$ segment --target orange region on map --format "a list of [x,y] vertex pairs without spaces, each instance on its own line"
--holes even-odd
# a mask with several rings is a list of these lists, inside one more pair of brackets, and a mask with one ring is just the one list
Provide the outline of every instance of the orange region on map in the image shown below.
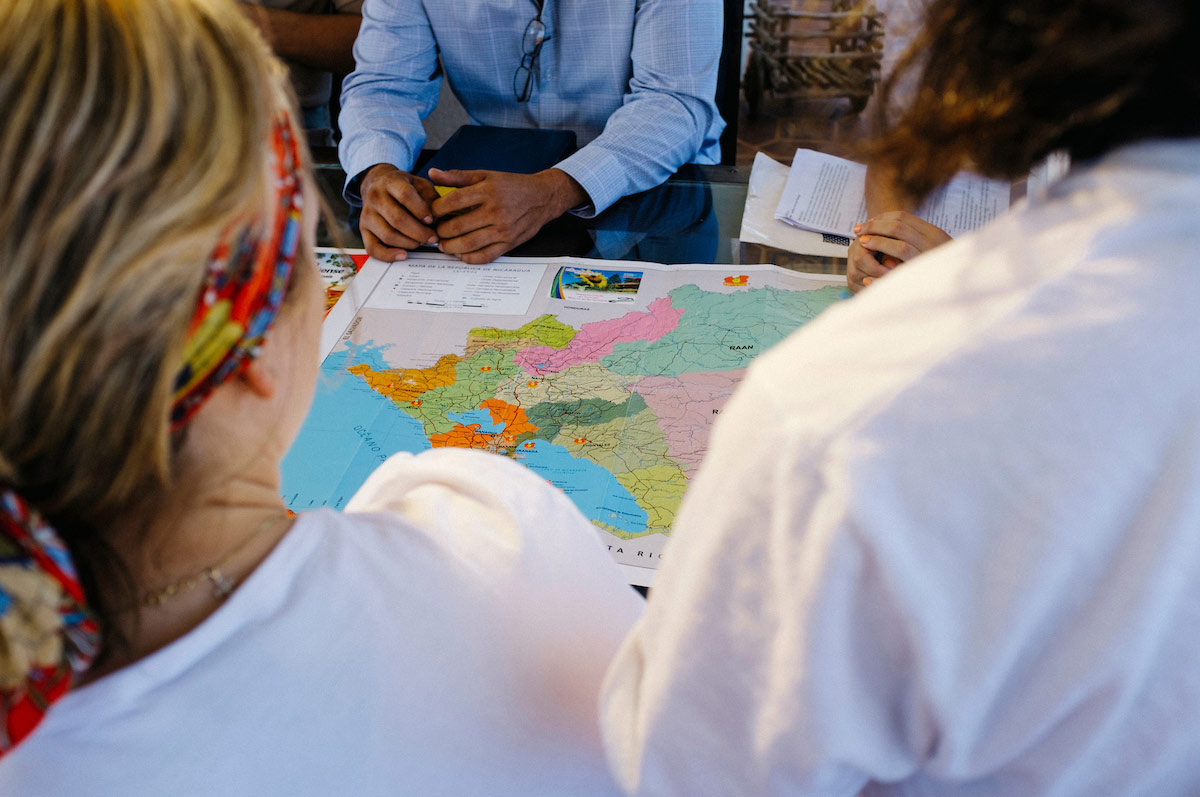
[[488,399],[481,403],[480,407],[489,411],[493,424],[505,426],[502,432],[480,432],[481,424],[458,424],[448,432],[430,435],[431,447],[451,447],[492,449],[498,443],[502,446],[511,446],[515,444],[516,436],[525,433],[537,433],[538,427],[530,422],[524,410],[499,399]]
[[427,391],[439,387],[453,385],[456,380],[455,367],[461,359],[455,355],[444,355],[433,366],[423,369],[390,369],[379,371],[372,370],[367,364],[357,364],[348,368],[349,372],[363,378],[372,389],[396,402],[408,404]]
[[465,425],[459,424],[448,432],[431,435],[429,439],[433,448],[443,447],[474,448],[487,449],[492,447],[496,434],[480,432],[480,424]]
[[481,408],[489,411],[494,424],[503,424],[505,428],[503,432],[505,438],[511,440],[524,433],[534,433],[538,432],[538,427],[530,422],[523,408],[509,404],[502,400],[493,398],[481,402]]

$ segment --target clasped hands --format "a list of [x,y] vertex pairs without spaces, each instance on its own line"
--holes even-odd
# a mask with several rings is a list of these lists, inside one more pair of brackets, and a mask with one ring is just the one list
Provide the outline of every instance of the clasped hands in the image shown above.
[[[488,263],[534,236],[548,222],[587,201],[587,195],[575,181],[563,171],[552,168],[530,175],[482,170],[430,170],[428,180],[386,164],[378,164],[367,171],[360,186],[363,203],[360,230],[368,254],[387,262],[405,259],[409,250],[429,244],[470,264]],[[440,197],[434,184],[457,189]]]
[[849,248],[847,268],[847,283],[850,290],[856,293],[904,262],[952,239],[944,230],[910,213],[903,211],[889,211],[854,226],[855,237]]

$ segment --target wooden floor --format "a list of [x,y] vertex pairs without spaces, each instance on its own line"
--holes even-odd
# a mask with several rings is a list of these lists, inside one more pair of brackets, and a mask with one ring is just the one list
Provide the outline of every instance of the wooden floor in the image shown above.
[[757,119],[749,119],[745,100],[741,104],[738,131],[737,166],[748,166],[752,163],[756,152],[761,151],[778,161],[790,165],[796,148],[807,148],[852,158],[852,147],[861,126],[860,116],[849,113],[849,104],[844,101],[805,101],[781,99],[766,99]]

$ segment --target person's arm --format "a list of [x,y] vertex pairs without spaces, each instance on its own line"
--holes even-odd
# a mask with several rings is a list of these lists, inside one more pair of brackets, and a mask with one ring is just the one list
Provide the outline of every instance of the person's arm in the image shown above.
[[855,226],[855,236],[848,251],[847,286],[856,293],[904,262],[951,239],[945,231],[916,216],[914,212],[919,204],[913,196],[901,188],[892,169],[877,162],[870,162],[868,166],[864,189],[868,219]]
[[363,23],[355,46],[356,70],[344,81],[340,125],[343,136],[338,153],[348,179],[342,192],[349,203],[363,207],[360,231],[369,254],[389,262],[405,257],[409,249],[437,241],[430,206],[435,197],[431,184],[409,174],[426,138],[421,120],[435,107],[442,79],[437,69],[437,45],[421,4],[412,0],[375,0],[364,7]]
[[868,218],[887,212],[898,211],[915,212],[919,204],[916,198],[900,187],[895,169],[874,160],[867,163],[867,173],[864,186],[865,200]]
[[625,101],[610,117],[601,135],[557,166],[581,185],[591,201],[579,214],[589,216],[601,212],[619,198],[659,185],[682,165],[697,159],[710,135],[719,136],[721,126],[713,127],[719,116],[714,100],[722,43],[722,4],[716,0],[645,0],[637,5],[631,54],[633,74]]
[[276,54],[292,62],[334,73],[346,73],[354,68],[353,46],[362,18],[356,14],[315,14],[282,10],[243,3],[242,9],[260,30]]
[[343,136],[338,153],[347,178],[344,194],[351,204],[361,204],[360,185],[365,172],[376,164],[390,164],[401,170],[411,170],[426,139],[422,121],[436,106],[442,79],[437,67],[437,45],[421,3],[416,0],[374,0],[363,7],[362,25],[354,49],[356,68],[344,81],[339,121]]

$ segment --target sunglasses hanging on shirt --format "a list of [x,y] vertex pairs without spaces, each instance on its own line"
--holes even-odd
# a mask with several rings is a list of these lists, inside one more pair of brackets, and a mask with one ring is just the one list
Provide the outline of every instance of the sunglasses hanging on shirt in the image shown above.
[[536,16],[526,26],[522,39],[522,58],[519,66],[514,74],[513,85],[514,94],[518,102],[527,102],[531,95],[533,87],[533,76],[537,58],[542,46],[549,38],[546,34],[546,27],[542,19],[544,0],[533,0],[537,10]]

